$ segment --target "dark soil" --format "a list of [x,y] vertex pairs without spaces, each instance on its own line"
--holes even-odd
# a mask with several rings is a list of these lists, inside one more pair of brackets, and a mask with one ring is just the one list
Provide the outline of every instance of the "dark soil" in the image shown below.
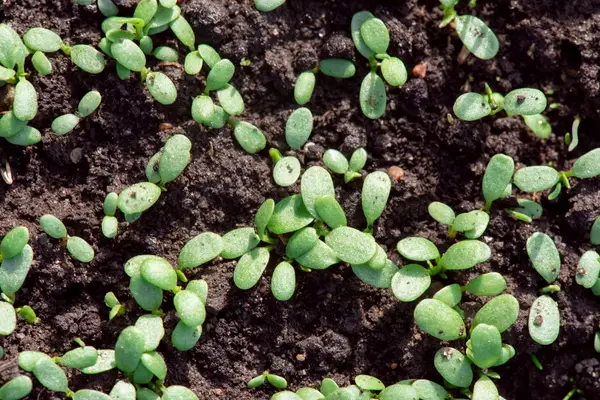
[[[360,145],[369,151],[368,171],[400,166],[406,175],[394,184],[388,208],[376,226],[375,237],[398,262],[395,243],[404,236],[427,236],[444,249],[450,244],[444,230],[427,215],[427,204],[438,199],[463,212],[482,205],[480,180],[490,156],[501,152],[511,155],[520,166],[550,163],[566,169],[576,157],[600,145],[596,130],[599,121],[600,1],[480,1],[474,13],[489,23],[501,40],[501,51],[491,62],[472,59],[460,66],[456,61],[461,45],[450,29],[437,28],[440,17],[436,1],[291,0],[273,13],[257,13],[250,0],[184,0],[180,7],[195,29],[198,42],[210,44],[238,65],[243,56],[253,61],[250,66],[238,67],[233,82],[247,102],[244,118],[263,129],[271,145],[286,150],[283,134],[286,117],[296,106],[292,96],[295,74],[314,66],[322,57],[346,57],[357,63],[356,77],[343,81],[320,76],[310,107],[316,117],[311,147],[297,154],[306,166],[319,163],[324,149],[337,148],[348,154]],[[246,155],[233,140],[230,129],[212,130],[197,126],[190,118],[190,103],[204,85],[173,67],[161,67],[179,86],[178,101],[172,106],[159,105],[144,91],[137,78],[120,82],[111,63],[102,75],[92,76],[75,68],[62,54],[51,57],[55,73],[45,78],[33,73],[32,80],[40,94],[40,112],[32,124],[44,133],[43,142],[24,150],[1,141],[0,154],[12,164],[16,180],[12,186],[0,185],[1,210],[0,233],[20,224],[31,230],[36,261],[16,304],[31,304],[43,321],[35,327],[20,321],[16,333],[1,340],[9,359],[26,349],[60,354],[74,347],[74,336],[98,348],[112,348],[120,331],[142,312],[131,300],[122,264],[130,257],[144,253],[164,256],[175,264],[179,249],[193,236],[204,231],[224,233],[236,227],[251,225],[256,208],[268,197],[278,199],[299,188],[280,189],[273,184],[268,154]],[[300,275],[296,296],[286,304],[275,301],[270,294],[268,272],[254,290],[240,291],[232,285],[233,262],[217,261],[190,274],[210,282],[209,313],[200,343],[191,351],[179,353],[165,340],[160,349],[170,367],[166,384],[188,385],[202,399],[268,399],[273,389],[249,391],[244,384],[266,368],[286,377],[293,388],[316,384],[326,375],[345,385],[358,373],[374,374],[388,384],[407,378],[441,379],[433,367],[433,355],[442,344],[416,328],[411,314],[415,304],[399,303],[389,291],[374,289],[360,282],[346,265]],[[561,400],[575,385],[584,390],[586,399],[600,399],[600,361],[593,349],[593,335],[600,321],[597,297],[574,282],[576,262],[589,245],[588,233],[600,205],[600,180],[579,181],[556,201],[543,200],[544,216],[532,224],[513,221],[496,205],[484,240],[493,248],[492,260],[469,271],[452,273],[450,280],[463,284],[481,272],[500,271],[508,280],[508,291],[517,297],[522,307],[518,323],[502,336],[518,350],[515,358],[498,370],[500,393],[507,399]],[[367,120],[357,106],[360,83],[368,68],[348,37],[352,14],[366,8],[385,21],[391,32],[390,54],[401,57],[410,71],[416,63],[428,63],[425,79],[411,78],[403,88],[390,88],[388,110],[379,121]],[[145,164],[171,134],[185,133],[194,143],[191,164],[154,207],[134,224],[122,223],[115,241],[100,236],[103,196],[143,179]],[[481,91],[485,80],[502,93],[521,86],[556,90],[550,101],[561,105],[546,113],[556,133],[543,142],[530,135],[521,119],[500,115],[477,122],[449,125],[445,117],[471,75],[473,90]],[[559,339],[546,348],[531,341],[527,331],[527,313],[544,281],[529,264],[524,242],[536,230],[552,235],[563,258],[558,299],[562,321]],[[0,16],[22,34],[30,27],[41,26],[54,30],[70,43],[98,43],[102,18],[95,6],[76,6],[72,0],[5,0]],[[91,241],[97,255],[92,264],[78,264],[40,230],[37,219],[48,212],[63,219],[71,233]],[[83,94],[94,87],[105,97],[101,109],[68,135],[59,138],[48,130],[53,117],[72,111]],[[365,226],[360,207],[360,180],[345,186],[339,178],[339,196],[354,226]],[[91,388],[109,391],[117,373],[89,376],[71,372],[71,389]],[[126,315],[109,323],[102,296],[109,290],[128,303]],[[562,138],[577,114],[582,116],[579,147],[569,154]],[[479,308],[488,299],[466,296],[467,309]],[[121,0],[122,14],[131,15],[136,0]],[[166,324],[169,330],[177,323],[174,312],[167,307]],[[60,397],[38,389],[30,398],[51,399]],[[167,32],[154,42],[180,46]],[[534,352],[545,368],[539,372],[529,359]],[[160,130],[162,122],[172,124],[172,129]],[[464,3],[458,12],[469,12]]]

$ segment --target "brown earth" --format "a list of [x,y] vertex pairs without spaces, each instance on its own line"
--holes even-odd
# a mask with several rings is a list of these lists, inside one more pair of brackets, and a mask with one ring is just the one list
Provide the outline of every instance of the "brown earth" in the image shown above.
[[[442,249],[450,245],[444,230],[427,215],[427,204],[438,199],[463,212],[482,205],[480,179],[490,156],[501,152],[511,155],[520,166],[547,163],[566,169],[575,158],[600,144],[594,133],[600,107],[599,81],[600,1],[480,1],[474,13],[489,23],[502,42],[498,56],[490,61],[471,59],[461,66],[456,61],[461,45],[450,28],[437,28],[440,17],[436,1],[291,0],[273,13],[258,13],[250,0],[184,0],[180,7],[195,29],[198,43],[208,43],[237,64],[246,56],[252,65],[237,68],[233,83],[246,99],[244,118],[263,129],[271,145],[286,150],[283,134],[286,117],[296,107],[292,94],[295,74],[315,66],[321,57],[346,57],[357,64],[357,76],[343,81],[320,76],[310,107],[315,116],[314,146],[297,154],[306,166],[319,163],[324,149],[337,148],[349,155],[357,146],[366,146],[369,156],[367,171],[398,166],[406,171],[403,179],[394,183],[388,208],[376,226],[375,236],[396,261],[395,243],[401,238],[418,234],[434,240]],[[180,87],[177,103],[165,107],[153,101],[136,79],[120,82],[111,63],[103,73],[94,77],[76,68],[61,54],[52,55],[54,73],[46,78],[33,73],[32,81],[40,93],[40,111],[32,124],[44,133],[43,142],[26,150],[0,142],[0,155],[11,163],[16,179],[12,186],[0,185],[1,206],[0,233],[20,224],[31,230],[36,260],[16,305],[31,304],[43,322],[35,327],[21,321],[15,333],[1,341],[10,359],[25,349],[61,354],[74,346],[74,336],[98,348],[112,348],[120,331],[142,313],[130,299],[123,263],[134,255],[146,253],[164,256],[174,263],[184,242],[204,230],[220,233],[252,224],[254,212],[266,197],[278,199],[299,189],[297,185],[285,190],[272,184],[268,154],[248,155],[233,141],[230,129],[210,130],[191,121],[189,106],[204,84],[172,67],[160,67]],[[322,272],[300,273],[296,296],[286,304],[275,301],[270,294],[268,272],[254,290],[240,291],[231,284],[234,262],[217,261],[192,273],[210,282],[209,313],[199,345],[182,354],[165,341],[160,348],[170,367],[166,384],[188,385],[202,399],[267,399],[274,390],[248,391],[244,383],[266,368],[286,377],[294,389],[330,375],[345,385],[358,373],[377,375],[388,385],[406,377],[442,380],[433,367],[433,355],[442,344],[417,329],[412,318],[413,304],[401,304],[387,291],[366,287],[343,265]],[[600,322],[598,299],[573,281],[578,257],[590,247],[587,234],[598,212],[600,181],[594,179],[579,182],[553,202],[543,199],[544,217],[529,225],[511,219],[495,205],[485,239],[493,249],[492,260],[469,271],[452,273],[449,280],[463,284],[481,272],[501,271],[521,305],[520,319],[503,337],[518,350],[515,358],[498,370],[500,393],[507,399],[561,400],[574,385],[584,390],[586,399],[600,399],[600,361],[593,349],[593,334]],[[403,88],[389,88],[388,111],[376,122],[363,117],[358,106],[359,86],[368,68],[348,38],[351,16],[364,8],[386,21],[392,37],[389,53],[403,59],[410,71],[416,63],[428,63],[425,79],[410,79]],[[103,195],[144,179],[144,165],[170,135],[184,133],[193,141],[192,163],[153,208],[134,224],[121,224],[118,238],[109,241],[100,234]],[[552,88],[559,107],[546,113],[556,133],[543,142],[530,135],[521,119],[500,115],[477,122],[449,125],[445,117],[471,75],[473,90],[482,91],[484,81],[502,93],[520,87]],[[529,266],[524,242],[536,230],[552,235],[564,261],[559,283],[563,290],[555,296],[561,309],[562,331],[556,343],[542,348],[530,339],[526,327],[529,308],[544,280]],[[57,31],[68,43],[98,43],[102,18],[95,6],[76,6],[72,0],[5,0],[0,17],[23,35],[29,27],[42,26]],[[92,242],[98,256],[90,265],[75,262],[39,229],[38,218],[48,212],[62,218],[71,233]],[[74,109],[83,94],[95,87],[104,97],[102,108],[67,136],[59,137],[48,131],[52,119]],[[360,180],[347,185],[337,178],[338,194],[354,227],[365,226],[360,207]],[[109,391],[117,373],[91,377],[74,372],[69,376],[72,389],[91,388]],[[128,314],[109,323],[102,296],[110,290],[127,303]],[[569,154],[562,138],[577,114],[582,116],[579,147]],[[182,47],[167,32],[154,43]],[[486,299],[466,296],[467,309],[478,308]],[[61,398],[38,388],[29,398]],[[121,0],[123,15],[130,15],[136,2]],[[166,326],[171,330],[177,319],[167,305]],[[543,372],[534,367],[528,355],[534,352],[544,366]],[[160,131],[160,123],[172,123],[173,129]],[[470,12],[463,3],[458,12]]]

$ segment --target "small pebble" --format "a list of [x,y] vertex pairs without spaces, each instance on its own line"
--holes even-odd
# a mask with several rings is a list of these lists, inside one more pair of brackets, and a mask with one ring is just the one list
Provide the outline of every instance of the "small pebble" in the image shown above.
[[400,181],[404,177],[404,173],[405,174],[403,169],[397,166],[393,166],[388,169],[388,174],[396,181]]
[[80,162],[82,160],[83,156],[83,149],[81,148],[75,148],[70,154],[70,158],[73,163],[76,164]]
[[425,78],[426,76],[428,66],[429,65],[425,62],[418,64],[414,66],[412,72],[414,77],[419,78]]

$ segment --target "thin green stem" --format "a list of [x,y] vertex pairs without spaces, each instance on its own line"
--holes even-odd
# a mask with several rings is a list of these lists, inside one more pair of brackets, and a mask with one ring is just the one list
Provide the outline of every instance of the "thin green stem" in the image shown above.
[[278,149],[274,148],[270,148],[269,150],[269,154],[273,163],[274,164],[275,164],[281,160],[282,156],[281,152]]
[[542,293],[546,294],[549,293],[553,293],[560,292],[561,288],[557,285],[550,285],[540,289],[539,292]]
[[543,366],[542,365],[538,359],[535,354],[529,354],[530,357],[534,365],[541,371],[543,370]]

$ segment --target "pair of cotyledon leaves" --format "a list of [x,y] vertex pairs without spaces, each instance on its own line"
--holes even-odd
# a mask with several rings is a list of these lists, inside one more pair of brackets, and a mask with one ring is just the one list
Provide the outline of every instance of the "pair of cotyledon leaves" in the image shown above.
[[[387,102],[387,97],[384,83],[376,71],[377,66],[380,66],[382,75],[388,84],[392,86],[403,86],[409,76],[403,62],[395,57],[390,57],[387,53],[390,40],[389,32],[384,22],[377,18],[368,11],[361,11],[353,16],[351,23],[351,36],[358,51],[372,63],[372,70],[363,79],[360,90],[359,101],[363,114],[369,118],[376,119],[384,114]],[[380,64],[376,60],[381,60]]]
[[472,121],[477,120],[503,109],[510,115],[518,115],[529,116],[539,114],[546,109],[547,101],[546,96],[540,90],[531,88],[514,89],[499,101],[495,101],[497,108],[493,110],[490,101],[490,97],[486,94],[482,94],[473,92],[465,93],[458,97],[454,103],[453,110],[456,116],[461,119],[467,121]]
[[323,159],[324,164],[332,171],[337,174],[343,174],[345,182],[347,183],[356,178],[361,176],[360,172],[366,163],[367,161],[367,151],[363,148],[357,148],[351,156],[350,160],[347,160],[345,156],[339,151],[334,149],[330,149],[325,152]]
[[303,105],[309,102],[313,94],[316,83],[316,72],[317,70],[328,76],[342,79],[346,79],[354,76],[356,70],[354,64],[349,60],[338,58],[329,58],[320,61],[319,66],[313,70],[305,71],[298,75],[294,88],[294,98],[298,105]]
[[67,231],[65,226],[59,218],[49,214],[47,214],[40,217],[40,224],[45,233],[55,239],[59,239],[66,240],[66,247],[68,252],[76,259],[81,262],[91,262],[93,259],[95,254],[93,248],[83,239],[77,236],[71,236],[67,234]]
[[53,120],[51,127],[52,131],[58,135],[63,135],[70,132],[78,125],[82,118],[87,117],[96,111],[102,101],[102,97],[98,91],[93,90],[87,93],[79,102],[77,114],[65,114],[60,116]]

